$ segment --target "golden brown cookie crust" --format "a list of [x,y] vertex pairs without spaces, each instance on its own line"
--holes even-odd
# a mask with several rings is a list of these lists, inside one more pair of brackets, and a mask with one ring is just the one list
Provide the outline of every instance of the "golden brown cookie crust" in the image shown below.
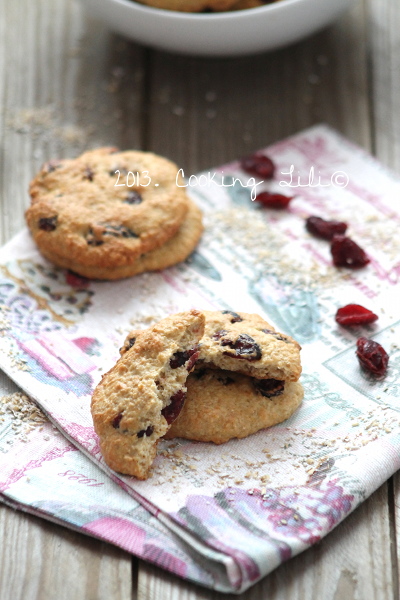
[[176,437],[185,438],[191,440],[220,444],[234,438],[244,438],[260,430],[277,424],[289,418],[299,406],[303,398],[304,392],[300,382],[285,382],[284,390],[282,394],[269,398],[264,396],[258,391],[253,378],[237,373],[219,370],[205,370],[191,373],[187,381],[187,398],[184,406],[178,418],[165,435],[166,440]]
[[[161,246],[177,233],[187,215],[188,199],[185,190],[177,185],[177,181],[182,185],[177,166],[169,160],[151,153],[133,151],[117,152],[112,148],[102,148],[85,153],[76,159],[48,162],[33,180],[30,187],[32,202],[26,213],[27,223],[41,252],[50,260],[61,266],[67,262],[74,265],[74,270],[83,276],[85,271],[122,269],[131,266],[142,255]],[[129,171],[135,175],[136,186],[114,185],[119,179],[119,183],[131,183],[134,178],[127,179]]]
[[91,279],[111,280],[115,280],[129,277],[149,271],[162,270],[185,260],[193,251],[197,245],[203,231],[202,214],[199,208],[190,200],[188,200],[188,210],[186,216],[177,233],[162,246],[151,251],[137,258],[133,263],[121,267],[109,268],[88,266],[84,266],[71,260],[67,257],[59,256],[54,253],[48,254],[42,248],[42,254],[47,258],[60,267],[75,271],[80,270],[80,274]]
[[204,315],[198,311],[193,310],[168,317],[142,333],[109,372],[105,374],[96,388],[92,397],[91,408],[95,431],[99,435],[101,451],[107,465],[116,471],[143,479],[147,478],[155,456],[158,441],[167,431],[175,416],[173,398],[182,403],[182,396],[186,391],[186,379],[196,359],[197,345],[204,331]]

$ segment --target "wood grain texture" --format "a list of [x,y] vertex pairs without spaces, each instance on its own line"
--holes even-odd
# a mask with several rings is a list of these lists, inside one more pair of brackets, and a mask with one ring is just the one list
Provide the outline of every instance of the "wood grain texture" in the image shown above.
[[355,599],[388,600],[392,598],[392,576],[390,560],[390,534],[387,516],[387,498],[386,485],[382,487],[331,533],[319,543],[281,566],[249,590],[241,595],[219,594],[179,580],[173,576],[151,566],[142,564],[139,571],[138,600],[215,600],[225,598],[230,600],[236,599],[257,600],[261,599],[276,600],[350,600]]
[[0,600],[81,600],[126,600],[131,598],[131,561],[129,555],[112,546],[44,521],[32,516],[20,513],[0,504],[0,527],[2,543],[0,545]]
[[365,147],[370,148],[370,113],[367,89],[367,49],[365,31],[364,6],[360,4],[331,28],[295,46],[268,54],[242,59],[213,60],[172,56],[156,52],[150,55],[151,73],[149,100],[150,114],[147,147],[174,159],[190,174],[231,160],[322,121],[341,131],[355,142]]
[[400,173],[400,34],[400,4],[391,0],[381,0],[377,2],[373,0],[368,0],[368,34],[370,45],[371,84],[371,93],[373,105],[373,113],[375,153],[383,163]]

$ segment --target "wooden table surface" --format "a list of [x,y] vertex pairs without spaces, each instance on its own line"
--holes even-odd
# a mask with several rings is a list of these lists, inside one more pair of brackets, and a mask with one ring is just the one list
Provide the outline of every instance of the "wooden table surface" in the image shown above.
[[[188,174],[223,163],[319,122],[328,123],[378,157],[385,164],[400,173],[400,3],[396,0],[364,0],[328,29],[292,47],[256,57],[216,60],[179,57],[143,48],[109,32],[103,24],[85,15],[75,0],[0,0],[0,240],[3,244],[23,227],[29,180],[42,162],[52,157],[73,156],[88,148],[105,145],[151,150],[175,160]],[[66,599],[83,600],[189,600],[221,598],[225,596],[188,584],[109,545],[0,505],[0,600]],[[249,599],[288,600],[377,600],[398,598],[399,524],[400,480],[398,474],[380,488],[324,540],[276,570],[242,596]],[[15,387],[4,375],[0,377],[1,389],[13,391]]]

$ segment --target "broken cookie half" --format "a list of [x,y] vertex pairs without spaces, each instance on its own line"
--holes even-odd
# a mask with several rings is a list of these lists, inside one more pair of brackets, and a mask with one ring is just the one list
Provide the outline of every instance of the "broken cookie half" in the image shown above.
[[[294,339],[275,330],[273,326],[257,314],[240,313],[225,311],[203,311],[206,319],[205,331],[200,343],[200,353],[194,370],[187,379],[187,397],[179,415],[164,436],[168,439],[176,437],[219,444],[234,438],[243,438],[262,429],[279,423],[290,417],[301,403],[304,393],[299,378],[301,373],[300,346]],[[120,351],[123,356],[129,350],[131,340],[141,336],[144,332],[131,332]]]
[[100,448],[107,465],[116,471],[143,479],[147,478],[155,456],[158,441],[167,431],[180,412],[184,403],[186,394],[186,381],[199,356],[199,342],[204,332],[205,317],[201,312],[193,310],[189,312],[175,314],[162,320],[151,328],[141,332],[137,337],[129,335],[126,350],[114,367],[104,375],[93,394],[91,408],[95,431],[100,439]]

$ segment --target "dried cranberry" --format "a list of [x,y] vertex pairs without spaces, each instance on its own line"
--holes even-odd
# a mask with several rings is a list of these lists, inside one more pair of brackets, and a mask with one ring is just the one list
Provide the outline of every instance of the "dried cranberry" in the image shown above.
[[335,318],[337,323],[344,326],[349,325],[362,325],[371,323],[377,320],[379,318],[376,314],[360,305],[356,304],[349,304],[345,306],[338,309]]
[[275,166],[272,160],[267,156],[263,154],[259,153],[255,153],[255,154],[242,158],[240,162],[240,165],[243,170],[250,174],[265,180],[266,179],[272,179],[274,175],[275,170]]
[[234,358],[243,359],[250,361],[255,361],[260,359],[262,355],[261,349],[252,337],[247,334],[241,334],[237,337],[236,341],[232,341],[228,339],[221,339],[221,346],[228,346],[235,351],[234,353],[227,351],[223,352],[224,355],[229,356]]
[[146,430],[142,430],[137,433],[137,437],[140,438],[144,437],[144,435],[149,436],[154,432],[154,427],[152,426],[148,426]]
[[361,366],[366,370],[373,374],[380,376],[385,375],[388,366],[389,356],[380,344],[370,339],[361,336],[357,341],[357,349],[356,354]]
[[47,232],[50,232],[55,230],[57,226],[57,216],[53,216],[55,217],[44,218],[40,218],[39,221],[39,225],[38,223],[39,229],[40,229]]
[[192,354],[187,363],[186,367],[188,372],[191,372],[196,364],[200,354],[198,347],[193,354]]
[[182,390],[178,390],[170,399],[170,404],[164,407],[161,412],[168,424],[171,424],[179,415],[183,407],[186,398],[186,394]]
[[192,367],[197,359],[198,355],[198,347],[190,349],[186,351],[178,351],[173,354],[170,360],[170,366],[173,370],[182,366],[193,356],[197,353],[195,360],[191,366]]
[[103,224],[98,224],[96,232],[90,227],[86,236],[86,240],[88,245],[99,246],[105,243],[104,236],[110,236],[120,238],[135,238],[139,237],[137,234],[127,227],[123,225],[115,225],[107,223]]
[[345,233],[348,227],[345,222],[335,221],[334,220],[328,221],[316,216],[311,216],[306,219],[306,228],[309,233],[317,237],[328,240],[332,239],[334,235],[341,235]]
[[286,196],[282,194],[276,193],[272,193],[266,191],[256,194],[256,201],[268,208],[279,209],[286,209],[293,198],[293,196]]
[[265,397],[270,398],[280,395],[284,392],[284,381],[273,379],[263,379],[259,380],[254,380],[254,385],[257,390]]
[[91,183],[93,180],[94,176],[94,172],[90,167],[86,167],[84,171],[84,179],[88,179]]
[[121,412],[114,418],[112,422],[112,426],[117,429],[119,426],[121,420],[123,416],[123,413]]
[[290,342],[288,339],[288,338],[277,332],[269,329],[262,329],[261,331],[276,338],[278,340],[283,341],[287,343],[291,343]]
[[140,193],[134,190],[130,190],[127,195],[125,202],[126,203],[134,205],[139,204],[143,201],[143,199]]
[[222,313],[223,314],[229,314],[232,316],[231,323],[240,322],[244,320],[240,317],[240,315],[235,312],[227,310],[223,310]]
[[116,237],[131,238],[135,238],[139,237],[137,234],[127,227],[123,225],[119,225],[105,224],[104,227],[104,235],[107,235]]
[[350,238],[344,235],[334,235],[331,244],[331,251],[334,265],[339,267],[360,268],[368,264],[370,260],[364,250]]
[[228,331],[223,329],[219,330],[218,330],[213,334],[212,338],[216,340],[218,340],[222,338],[223,337],[228,334]]

